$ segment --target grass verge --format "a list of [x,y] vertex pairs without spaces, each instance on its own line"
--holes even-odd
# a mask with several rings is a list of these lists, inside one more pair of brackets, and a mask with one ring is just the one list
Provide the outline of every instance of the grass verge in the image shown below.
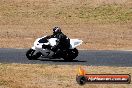
[[[51,88],[55,87],[60,88],[66,88],[64,87],[71,88],[131,88],[132,84],[87,84],[83,86],[78,85],[75,80],[76,76],[76,75],[78,72],[79,65],[58,65],[40,64],[42,65],[34,64],[0,64],[0,87],[5,88]],[[132,68],[130,67],[117,67],[99,66],[83,66],[84,69],[86,69],[87,73],[91,73],[90,74],[94,73],[99,74],[128,74],[132,75]]]

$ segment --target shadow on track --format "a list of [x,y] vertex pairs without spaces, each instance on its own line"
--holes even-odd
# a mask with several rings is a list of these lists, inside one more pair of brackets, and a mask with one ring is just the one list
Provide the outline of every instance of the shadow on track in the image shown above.
[[69,61],[65,61],[62,59],[37,59],[41,61],[46,61],[59,62],[86,62],[88,61],[77,60]]

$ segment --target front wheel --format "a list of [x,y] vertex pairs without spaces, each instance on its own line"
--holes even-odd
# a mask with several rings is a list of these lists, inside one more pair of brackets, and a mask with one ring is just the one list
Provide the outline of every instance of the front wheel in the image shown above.
[[78,55],[78,51],[75,47],[74,49],[70,49],[63,55],[63,59],[66,61],[73,61],[73,59],[75,59]]
[[35,54],[34,55],[35,50],[31,49],[29,49],[26,53],[26,57],[30,60],[34,60],[38,59],[41,55],[41,54],[42,53],[38,52]]

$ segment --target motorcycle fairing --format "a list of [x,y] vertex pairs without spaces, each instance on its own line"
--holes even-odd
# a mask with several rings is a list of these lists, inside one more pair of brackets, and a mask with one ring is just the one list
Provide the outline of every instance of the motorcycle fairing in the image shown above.
[[82,44],[83,41],[78,39],[70,39],[70,49],[73,49],[78,46]]

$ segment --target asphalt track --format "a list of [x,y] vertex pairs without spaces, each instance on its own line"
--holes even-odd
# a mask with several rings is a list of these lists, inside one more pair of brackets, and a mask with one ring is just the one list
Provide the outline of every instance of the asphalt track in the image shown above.
[[41,58],[38,60],[28,60],[25,55],[25,54],[27,50],[28,49],[16,49],[4,48],[0,48],[0,63],[14,63],[31,64],[49,64],[66,65],[85,65],[92,66],[90,65],[95,66],[110,66],[127,67],[132,67],[132,51],[121,51],[105,50],[79,50],[79,52],[80,52],[78,57],[72,62],[64,62],[63,59],[53,59]]

